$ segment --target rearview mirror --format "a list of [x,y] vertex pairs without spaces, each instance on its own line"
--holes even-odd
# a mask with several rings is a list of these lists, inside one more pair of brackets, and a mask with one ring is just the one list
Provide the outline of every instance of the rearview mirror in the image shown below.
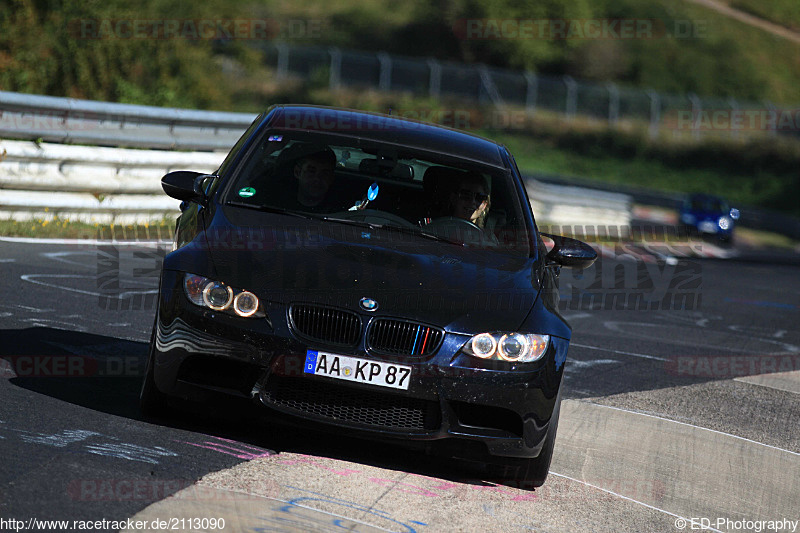
[[592,265],[597,258],[597,253],[592,247],[585,243],[576,239],[557,235],[542,233],[541,235],[549,238],[554,241],[554,246],[547,255],[546,259],[563,267],[582,268],[587,268]]

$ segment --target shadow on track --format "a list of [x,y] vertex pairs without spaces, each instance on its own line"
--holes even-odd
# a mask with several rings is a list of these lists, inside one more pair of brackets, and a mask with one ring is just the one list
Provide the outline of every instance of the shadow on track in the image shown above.
[[157,419],[146,419],[139,411],[138,398],[146,364],[148,344],[95,334],[42,327],[0,330],[0,376],[8,378],[13,385],[78,406],[121,417],[238,441],[274,451],[296,453],[343,460],[377,467],[481,485],[477,472],[465,470],[453,461],[427,455],[421,450],[409,449],[389,443],[377,443],[339,433],[334,436],[330,433],[272,416],[255,404],[245,400],[224,398],[207,404],[176,404],[169,416]]

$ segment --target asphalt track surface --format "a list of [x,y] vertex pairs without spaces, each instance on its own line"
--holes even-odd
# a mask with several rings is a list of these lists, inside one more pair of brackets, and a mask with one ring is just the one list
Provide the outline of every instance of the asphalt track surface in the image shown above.
[[[566,392],[551,473],[545,486],[534,490],[492,483],[453,463],[383,444],[278,426],[248,405],[206,406],[158,422],[146,421],[138,414],[137,399],[154,313],[152,295],[157,285],[159,255],[153,247],[0,241],[0,496],[0,529],[37,530],[36,520],[68,520],[68,526],[40,529],[76,531],[86,524],[100,530],[159,531],[553,531],[793,531],[791,522],[800,517],[800,266],[688,258],[667,262],[626,249],[607,251],[595,267],[579,275],[564,269],[561,280],[563,311],[574,327],[566,373]],[[128,518],[147,524],[120,524]]]

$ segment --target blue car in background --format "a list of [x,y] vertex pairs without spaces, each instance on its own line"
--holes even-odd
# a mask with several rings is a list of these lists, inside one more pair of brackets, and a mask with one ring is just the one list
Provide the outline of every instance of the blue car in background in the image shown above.
[[732,241],[735,223],[739,218],[739,210],[730,207],[726,201],[721,197],[705,194],[694,194],[686,199],[681,209],[680,216],[681,223],[692,232],[704,236],[716,237],[721,242],[728,242]]

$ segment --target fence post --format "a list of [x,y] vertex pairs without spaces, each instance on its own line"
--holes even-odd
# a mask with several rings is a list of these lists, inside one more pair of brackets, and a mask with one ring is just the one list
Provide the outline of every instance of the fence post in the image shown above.
[[617,87],[614,83],[605,84],[609,94],[609,98],[608,121],[610,125],[616,125],[619,117],[619,91]]
[[504,105],[503,100],[494,82],[488,69],[485,65],[480,65],[478,68],[479,75],[481,79],[482,87],[493,103],[498,108]]
[[660,113],[661,102],[660,101],[660,96],[656,91],[650,90],[646,92],[650,100],[650,117],[649,134],[652,139],[656,139],[658,135],[661,120]]
[[577,106],[577,84],[573,78],[569,76],[564,76],[563,79],[567,89],[566,100],[566,115],[567,121],[572,121],[575,115]]
[[274,46],[276,46],[278,54],[277,61],[277,78],[282,79],[286,78],[288,74],[289,52],[289,48],[287,44],[283,43],[278,43]]
[[739,109],[739,105],[735,99],[731,97],[728,101],[729,105],[731,109],[731,114],[729,122],[730,126],[730,137],[737,140],[739,136],[739,132],[737,128],[734,124],[738,122],[737,117]]
[[531,115],[535,114],[538,95],[538,78],[533,72],[527,71],[524,74],[527,85],[526,98],[526,111]]
[[441,66],[437,61],[431,58],[426,61],[430,71],[429,86],[429,94],[431,98],[438,99],[440,95],[441,85]]
[[335,47],[330,47],[328,50],[331,57],[329,81],[329,88],[332,90],[338,89],[341,84],[341,71],[342,55],[341,50]]
[[768,116],[765,126],[769,131],[770,135],[773,136],[777,135],[778,123],[779,116],[777,107],[770,101],[765,101],[764,104],[767,110]]
[[391,91],[392,62],[390,55],[384,52],[377,53],[377,58],[380,64],[379,85],[379,90],[384,91]]
[[691,92],[687,94],[692,106],[692,136],[697,141],[700,137],[700,128],[702,109],[702,102],[696,94]]

